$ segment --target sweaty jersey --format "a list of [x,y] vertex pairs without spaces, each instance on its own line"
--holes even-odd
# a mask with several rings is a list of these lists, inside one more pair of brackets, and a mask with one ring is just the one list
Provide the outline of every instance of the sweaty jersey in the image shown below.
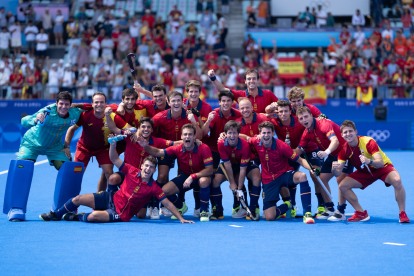
[[315,142],[320,150],[324,151],[328,148],[331,142],[330,139],[332,136],[336,136],[339,142],[339,146],[335,150],[330,153],[330,156],[337,156],[341,150],[341,147],[347,142],[343,138],[341,134],[340,127],[336,124],[330,120],[326,119],[320,119],[322,118],[317,119],[313,118],[313,130],[306,129],[303,133],[299,145],[304,148],[308,146],[310,142]]
[[[94,110],[90,110],[82,113],[76,125],[77,127],[83,126],[82,134],[78,141],[78,145],[92,152],[110,147],[109,146],[108,137],[111,132],[108,127],[105,115],[103,118],[97,118],[94,114]],[[127,124],[118,116],[111,112],[111,117],[114,121],[116,125],[119,129],[125,128]]]
[[43,126],[37,125],[36,120],[37,114],[42,113],[46,109],[43,108],[34,114],[29,116],[25,116],[21,121],[22,126],[26,128],[30,128],[25,134],[22,140],[22,144],[24,144],[35,147],[41,147],[47,149],[57,146],[63,148],[62,137],[68,129],[70,127],[76,124],[82,111],[81,109],[75,108],[71,108],[69,109],[67,117],[65,118],[60,117],[57,112],[57,108],[56,104],[49,105],[51,110],[50,114],[46,120],[45,124]]
[[[291,115],[290,114],[291,121],[289,125],[285,126],[279,118],[271,120],[275,128],[275,131],[279,140],[285,141],[287,136],[288,135],[289,135],[290,143],[290,147],[295,150],[298,146],[305,128],[305,127],[300,124],[297,118]],[[315,142],[310,141],[305,149],[306,152],[310,152],[318,148],[318,147]]]
[[[348,159],[351,163],[358,171],[369,174],[369,172],[365,166],[361,168],[362,163],[361,162],[359,156],[362,155],[369,159],[373,160],[373,155],[379,153],[384,161],[384,167],[388,164],[392,164],[391,160],[390,160],[380,148],[374,139],[370,137],[364,136],[357,136],[358,140],[358,144],[356,147],[352,147],[346,142],[342,147],[340,152],[338,156],[338,162],[346,162]],[[379,169],[371,165],[368,165],[372,173],[373,172]]]
[[142,181],[141,174],[141,170],[136,168],[129,164],[123,163],[121,167],[119,168],[121,172],[125,173],[125,179],[119,190],[114,194],[113,198],[116,210],[122,221],[127,222],[141,210],[148,202],[150,198],[154,196],[160,201],[164,200],[166,197],[162,190],[155,182],[152,178],[147,183]]
[[265,90],[258,87],[258,96],[257,94],[254,98],[251,94],[249,94],[248,90],[242,91],[244,90],[234,91],[230,90],[234,95],[235,100],[237,103],[238,98],[243,97],[247,97],[251,101],[253,106],[253,110],[258,113],[265,113],[265,108],[272,103],[278,101],[278,99],[273,92],[269,90]]
[[[308,107],[311,112],[312,116],[315,118],[319,117],[318,116],[322,114],[318,108],[311,104],[307,104],[303,103],[304,108],[305,107]],[[296,117],[297,115],[296,116],[296,111],[293,107],[292,105],[292,115]]]
[[286,172],[294,169],[289,166],[288,160],[297,161],[299,157],[285,142],[272,138],[272,143],[271,147],[267,148],[263,146],[261,140],[259,140],[255,137],[249,139],[249,144],[253,145],[257,152],[259,156],[261,163],[261,169],[262,181],[264,185],[268,184]]

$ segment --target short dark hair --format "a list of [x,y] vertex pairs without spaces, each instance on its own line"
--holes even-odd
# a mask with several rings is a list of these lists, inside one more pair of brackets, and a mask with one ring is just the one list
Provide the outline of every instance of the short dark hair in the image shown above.
[[142,163],[143,164],[146,162],[144,161],[148,161],[154,164],[155,167],[157,167],[158,163],[156,158],[150,155],[146,157],[145,157]]
[[134,90],[136,89],[131,88],[127,88],[123,90],[122,93],[122,99],[123,99],[127,96],[133,96],[136,100],[138,97],[138,93]]
[[94,97],[99,95],[104,96],[105,100],[106,103],[107,100],[106,95],[104,93],[100,92],[95,92],[92,97],[92,101],[93,103],[93,99]]
[[182,126],[181,133],[182,133],[184,129],[192,129],[195,136],[196,134],[196,127],[194,125],[190,124],[186,124]]
[[268,128],[272,129],[273,133],[275,130],[273,123],[272,123],[268,121],[264,121],[266,122],[261,122],[263,123],[259,124],[259,131],[260,133],[263,128]]
[[258,81],[260,79],[259,72],[255,69],[250,69],[250,68],[246,70],[244,74],[244,79],[246,80],[247,75],[250,74],[255,73],[257,77]]
[[69,100],[71,105],[72,103],[72,94],[70,92],[66,91],[62,91],[57,94],[56,102],[58,105],[59,100]]
[[221,101],[222,97],[227,97],[231,98],[232,101],[234,101],[234,94],[231,92],[227,90],[223,90],[225,91],[220,91],[218,97],[219,101]]
[[224,132],[226,133],[232,128],[236,129],[236,130],[239,134],[241,130],[241,125],[240,123],[233,120],[231,120],[227,122],[224,127]]
[[183,97],[182,93],[181,93],[177,91],[172,91],[168,93],[168,100],[170,101],[171,98],[176,96],[180,96],[183,101]]
[[166,93],[167,95],[167,91],[165,86],[161,84],[156,84],[158,85],[153,86],[151,90],[151,92],[158,91],[163,91],[165,95]]
[[288,106],[290,111],[291,109],[291,105],[289,101],[284,100],[280,100],[277,102],[278,106],[279,107],[283,107]]
[[145,122],[146,122],[150,123],[152,128],[153,128],[154,123],[152,119],[149,117],[143,117],[139,122],[138,128],[139,127]]
[[356,131],[356,128],[355,123],[349,120],[345,120],[341,125],[340,129],[342,134],[343,128],[347,127],[351,127],[352,129]]

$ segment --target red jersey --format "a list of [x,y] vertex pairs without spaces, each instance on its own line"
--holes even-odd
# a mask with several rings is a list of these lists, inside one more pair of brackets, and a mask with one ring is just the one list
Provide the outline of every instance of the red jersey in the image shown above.
[[326,83],[327,85],[331,85],[333,86],[328,86],[327,89],[334,89],[333,83],[334,85],[335,81],[335,76],[337,76],[333,73],[330,73],[328,70],[326,73]]
[[[201,119],[204,123],[207,121],[209,113],[212,111],[212,108],[208,103],[204,102],[200,99],[199,98],[199,102],[196,108],[200,113],[200,117]],[[188,98],[184,98],[184,104],[186,104],[187,108],[190,108],[190,100],[189,102]]]
[[262,170],[261,168],[262,183],[265,185],[271,182],[279,177],[286,172],[294,169],[289,166],[288,160],[297,161],[299,157],[287,144],[282,141],[272,138],[272,144],[270,148],[265,148],[262,144],[260,139],[259,141],[256,137],[252,137],[254,138],[249,139],[249,144],[253,145],[258,153],[261,163]]
[[349,75],[347,78],[348,87],[355,87],[356,83],[357,83],[358,79],[356,75]]
[[248,93],[248,90],[242,91],[244,90],[239,90],[231,91],[234,95],[235,100],[237,103],[238,98],[242,97],[246,97],[250,99],[253,105],[253,110],[258,113],[265,113],[265,108],[272,103],[278,101],[278,99],[272,91],[268,90],[262,89],[258,87],[258,96],[254,97]]
[[[286,135],[289,135],[290,143],[290,147],[295,150],[298,146],[305,128],[305,127],[300,124],[297,118],[291,115],[291,121],[290,125],[286,126],[285,127],[279,118],[275,119],[272,119],[271,121],[275,127],[275,131],[277,136],[281,141],[285,141],[286,139]],[[305,150],[306,152],[310,152],[318,148],[318,146],[313,142],[309,142],[309,143]]]
[[[369,172],[365,166],[361,168],[362,164],[359,157],[360,155],[364,155],[366,158],[373,159],[373,155],[380,153],[382,158],[384,162],[384,168],[388,164],[392,164],[391,160],[390,160],[380,148],[374,139],[370,137],[364,136],[357,136],[358,140],[358,144],[356,147],[352,147],[346,142],[343,146],[342,144],[341,150],[338,156],[338,162],[346,162],[348,159],[350,162],[358,171],[369,174]],[[376,168],[372,165],[368,165],[371,171],[374,172],[383,168]]]
[[24,78],[22,74],[18,73],[17,74],[13,73],[14,74],[11,74],[9,79],[10,83],[15,82],[17,83],[22,82],[22,83],[20,85],[14,86],[11,87],[14,89],[20,89],[24,86],[22,86],[23,82],[22,81],[23,81]]
[[[112,133],[108,128],[105,115],[103,118],[96,118],[93,110],[88,111],[82,112],[76,124],[77,127],[83,126],[82,133],[78,141],[78,147],[79,145],[91,152],[97,151],[102,149],[109,148],[108,135]],[[118,116],[113,113],[112,112],[111,117],[115,123],[118,128],[122,129],[126,127],[126,123]]]
[[[341,32],[339,38],[343,45],[347,45],[346,44],[350,37],[350,33],[348,32]],[[345,40],[342,40],[343,39]]]
[[121,220],[127,222],[141,210],[148,202],[151,197],[156,197],[160,201],[161,201],[167,198],[162,190],[155,182],[152,177],[148,183],[142,181],[141,174],[141,170],[136,168],[129,164],[123,163],[119,170],[125,174],[124,184],[120,186],[120,190],[114,194],[113,199],[116,210]]
[[336,136],[339,141],[339,145],[336,150],[330,153],[330,156],[337,156],[341,150],[341,146],[346,142],[341,135],[340,126],[331,121],[327,119],[320,119],[316,120],[314,117],[313,122],[313,130],[308,129],[304,131],[299,144],[301,147],[306,148],[311,141],[316,143],[321,150],[324,151],[328,148],[331,142],[330,139],[332,136]]
[[145,108],[147,112],[147,116],[151,118],[152,118],[157,114],[170,108],[167,102],[164,110],[159,109],[155,101],[146,99],[147,100],[137,100],[135,105],[134,108],[135,110],[135,106],[141,106]]
[[324,85],[326,81],[326,76],[324,75],[317,74],[316,77],[316,83],[320,85]]
[[248,164],[250,160],[251,154],[250,146],[249,144],[246,140],[238,138],[238,142],[236,147],[233,147],[228,144],[228,140],[227,139],[219,141],[218,144],[218,150],[220,154],[221,159],[225,162],[230,161],[231,164],[240,164],[240,167],[246,167]]
[[162,73],[163,81],[164,85],[168,86],[172,86],[173,84],[173,79],[174,75],[173,72],[170,72],[166,71]]
[[202,144],[199,146],[195,143],[194,149],[191,151],[187,151],[184,146],[184,144],[174,146],[164,149],[165,156],[176,156],[177,158],[178,165],[182,170],[184,174],[189,175],[200,172],[207,166],[213,165],[213,161],[212,154],[208,146],[204,144]]
[[259,135],[259,129],[258,127],[261,123],[269,120],[266,115],[260,114],[253,112],[253,118],[251,123],[246,123],[245,119],[242,116],[234,121],[241,123],[241,129],[240,133],[252,137],[256,135]]
[[[315,106],[311,104],[307,104],[303,103],[303,106],[308,107],[311,112],[312,116],[315,118],[316,118],[320,115],[322,114],[319,109]],[[293,105],[291,110],[292,115],[296,117],[296,111],[293,107]]]
[[359,73],[358,76],[358,81],[359,85],[365,86],[368,82],[368,74],[366,73]]
[[150,15],[145,15],[143,16],[142,17],[142,22],[147,21],[150,29],[153,29],[153,26],[155,22],[155,20],[154,16]]
[[261,84],[268,85],[270,83],[271,75],[271,71],[265,70],[260,70],[259,73],[261,82],[263,83]]
[[183,107],[181,115],[177,120],[172,117],[171,113],[171,109],[162,111],[153,117],[154,125],[154,129],[159,128],[159,137],[167,140],[176,141],[181,140],[181,130],[183,125],[191,123],[187,118],[186,111]]
[[218,152],[217,143],[218,139],[220,135],[224,130],[224,126],[227,122],[231,120],[235,120],[238,118],[242,117],[240,112],[237,110],[233,108],[231,108],[231,113],[229,117],[225,118],[221,110],[221,108],[214,109],[214,110],[216,114],[214,118],[211,122],[209,128],[210,126],[210,137],[207,143],[211,150],[211,151]]
[[[149,155],[138,143],[134,143],[130,140],[130,136],[129,136],[125,138],[126,144],[125,157],[124,159],[125,163],[131,164],[133,166],[137,168],[140,168],[144,159]],[[155,148],[164,149],[168,147],[173,145],[175,143],[172,141],[166,140],[152,136],[150,136],[149,139],[149,145],[155,147]]]

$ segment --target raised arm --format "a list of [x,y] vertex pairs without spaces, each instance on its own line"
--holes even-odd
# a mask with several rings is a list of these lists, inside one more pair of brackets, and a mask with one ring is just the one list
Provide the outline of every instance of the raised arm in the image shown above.
[[215,89],[220,92],[221,91],[230,91],[230,89],[226,88],[225,87],[216,77],[214,70],[209,70],[208,73],[208,75]]
[[[112,163],[119,169],[122,165],[124,162],[120,159],[116,149],[116,141],[110,144],[110,150],[109,155]],[[112,135],[108,136],[110,137],[114,136]]]
[[23,127],[28,128],[34,127],[37,123],[36,124],[37,120],[40,120],[42,123],[45,118],[43,112],[45,109],[46,108],[42,108],[42,109],[35,113],[36,114],[26,116],[21,119],[21,123]]

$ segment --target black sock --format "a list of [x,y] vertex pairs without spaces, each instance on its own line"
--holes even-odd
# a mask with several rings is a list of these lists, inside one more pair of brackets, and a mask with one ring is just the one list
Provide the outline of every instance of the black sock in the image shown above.
[[318,203],[318,207],[323,207],[325,206],[325,202],[324,201],[321,193],[315,193],[315,194],[317,197]]

